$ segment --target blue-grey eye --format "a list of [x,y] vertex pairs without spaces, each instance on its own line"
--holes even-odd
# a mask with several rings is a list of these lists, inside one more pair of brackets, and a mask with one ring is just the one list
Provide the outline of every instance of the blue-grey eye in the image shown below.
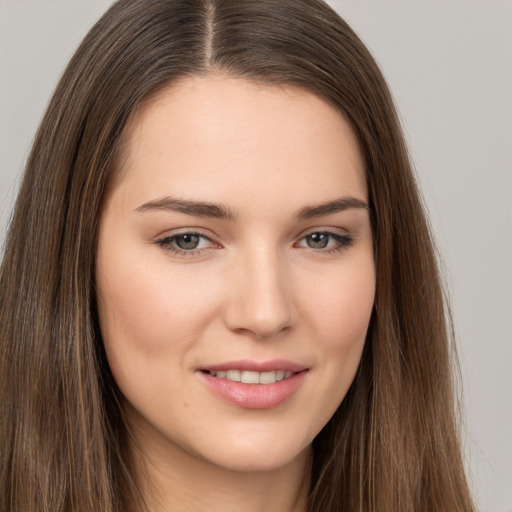
[[332,238],[331,234],[325,233],[314,233],[306,236],[305,239],[308,247],[315,249],[321,249],[326,248],[329,244],[330,239]]
[[191,233],[187,233],[182,235],[177,235],[173,237],[173,241],[177,247],[183,250],[192,250],[197,249],[201,241],[201,237],[199,235]]
[[326,231],[319,231],[308,234],[299,241],[298,246],[320,251],[327,252],[338,250],[342,250],[348,247],[352,244],[353,240],[350,235],[337,233]]
[[168,236],[156,241],[156,244],[166,250],[181,256],[192,255],[199,251],[213,247],[214,245],[210,238],[198,232],[184,232]]

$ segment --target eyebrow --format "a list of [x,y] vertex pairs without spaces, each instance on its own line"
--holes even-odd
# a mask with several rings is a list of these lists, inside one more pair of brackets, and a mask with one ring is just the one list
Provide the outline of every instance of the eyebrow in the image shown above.
[[[182,213],[193,216],[215,218],[229,220],[233,220],[238,216],[237,212],[222,204],[202,201],[197,201],[181,199],[168,196],[160,199],[150,201],[138,207],[135,211],[140,212],[159,210]],[[305,220],[332,214],[355,208],[369,210],[368,205],[363,199],[347,196],[323,203],[304,207],[293,215],[300,220]]]
[[144,212],[154,210],[161,210],[182,213],[193,216],[218,218],[220,219],[233,220],[238,215],[235,211],[221,204],[201,201],[194,201],[175,198],[169,196],[160,199],[151,201],[138,207],[135,211]]
[[348,209],[364,209],[369,210],[369,206],[364,200],[349,196],[347,196],[317,205],[307,206],[298,211],[295,216],[299,219],[304,220],[336,213],[344,211]]

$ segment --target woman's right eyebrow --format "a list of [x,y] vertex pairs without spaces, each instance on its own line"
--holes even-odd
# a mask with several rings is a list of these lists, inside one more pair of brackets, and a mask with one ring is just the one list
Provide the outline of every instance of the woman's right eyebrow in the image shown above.
[[210,202],[187,200],[169,196],[150,201],[138,207],[135,211],[144,212],[155,210],[161,210],[182,213],[194,216],[205,217],[210,217],[228,220],[234,220],[237,216],[237,212],[224,205]]
[[[138,207],[135,211],[140,212],[159,210],[182,213],[193,216],[214,218],[228,220],[235,220],[238,216],[238,212],[223,204],[210,202],[189,200],[167,196],[162,198],[150,201]],[[362,199],[350,196],[345,196],[324,203],[309,205],[302,208],[295,213],[295,217],[301,220],[305,220],[328,215],[344,211],[348,209],[369,209],[368,204]]]

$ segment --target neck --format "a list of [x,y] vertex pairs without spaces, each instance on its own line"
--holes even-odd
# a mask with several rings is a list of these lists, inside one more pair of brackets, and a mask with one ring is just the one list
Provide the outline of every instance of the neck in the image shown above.
[[263,471],[235,471],[214,465],[208,461],[193,456],[178,449],[152,451],[146,444],[144,454],[136,447],[132,452],[137,460],[135,471],[141,486],[142,495],[150,512],[195,512],[205,510],[212,512],[286,512],[306,512],[312,459],[312,452],[310,447],[284,466]]

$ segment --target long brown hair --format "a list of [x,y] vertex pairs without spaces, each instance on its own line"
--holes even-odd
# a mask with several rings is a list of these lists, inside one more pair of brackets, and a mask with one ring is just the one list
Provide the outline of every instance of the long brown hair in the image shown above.
[[374,233],[377,280],[375,306],[360,367],[350,390],[335,415],[315,439],[310,512],[358,511],[362,512],[473,511],[460,453],[452,385],[452,346],[449,318],[442,291],[433,244],[389,90],[372,56],[347,24],[321,0],[122,0],[114,4],[89,32],[66,68],[38,131],[28,162],[11,223],[0,273],[0,508],[3,512],[84,511],[120,512],[139,499],[125,442],[125,428],[118,390],[106,362],[98,326],[95,299],[95,253],[102,197],[115,169],[115,159],[125,125],[140,103],[183,76],[216,72],[266,83],[297,85],[327,100],[347,118],[356,134],[366,166]]

